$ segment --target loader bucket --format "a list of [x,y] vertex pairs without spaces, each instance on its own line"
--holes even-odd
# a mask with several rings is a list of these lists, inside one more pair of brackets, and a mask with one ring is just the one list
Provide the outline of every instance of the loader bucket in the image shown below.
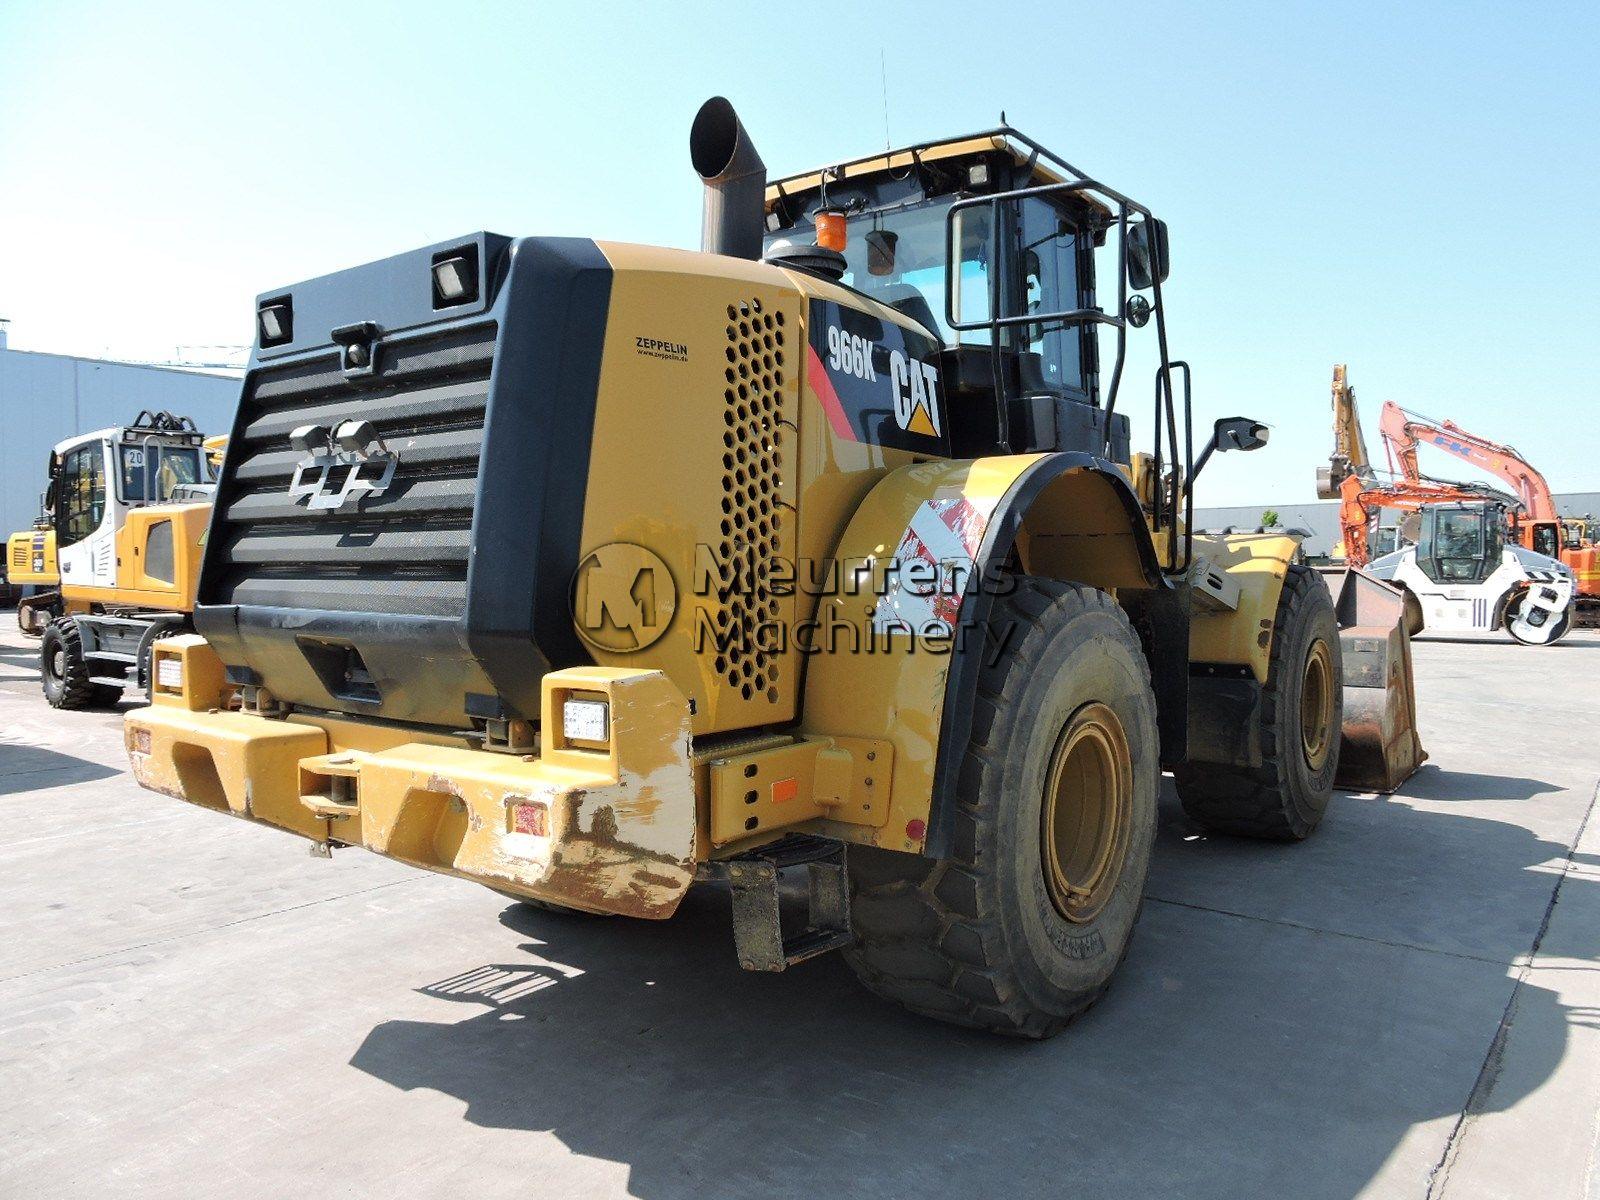
[[1415,681],[1410,648],[1411,635],[1422,630],[1422,612],[1414,595],[1356,569],[1346,571],[1337,591],[1335,609],[1340,632],[1343,666],[1343,714],[1342,744],[1335,786],[1346,791],[1394,792],[1428,758],[1421,745],[1416,726]]

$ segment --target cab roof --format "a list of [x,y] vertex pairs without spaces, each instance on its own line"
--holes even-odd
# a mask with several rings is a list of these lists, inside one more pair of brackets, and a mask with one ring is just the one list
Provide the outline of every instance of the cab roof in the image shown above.
[[[783,199],[820,189],[825,172],[830,184],[846,180],[861,181],[876,175],[901,172],[919,165],[977,158],[999,152],[1008,156],[1016,166],[1032,166],[1027,186],[1086,181],[1091,178],[1037,142],[1005,124],[993,130],[886,151],[770,181],[766,190],[766,211]],[[1125,201],[1133,211],[1145,211],[1142,206],[1099,184],[1095,193],[1079,193],[1077,199],[1110,220],[1116,215],[1106,200]]]

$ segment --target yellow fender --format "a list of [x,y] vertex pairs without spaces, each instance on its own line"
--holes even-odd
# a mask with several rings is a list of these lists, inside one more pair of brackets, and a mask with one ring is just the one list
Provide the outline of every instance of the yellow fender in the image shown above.
[[[921,463],[893,471],[877,484],[856,510],[834,554],[842,576],[857,575],[860,587],[842,587],[819,602],[805,683],[802,730],[806,735],[882,739],[893,744],[893,773],[884,820],[875,827],[825,820],[822,831],[842,839],[908,852],[943,853],[948,830],[939,804],[967,743],[993,590],[982,585],[1014,556],[1029,573],[1116,589],[1164,590],[1156,554],[1136,496],[1120,468],[1080,452]],[[955,592],[915,585],[910,568],[918,559],[937,565],[940,580],[960,578],[964,586]],[[947,624],[953,637],[922,637],[929,621]]]

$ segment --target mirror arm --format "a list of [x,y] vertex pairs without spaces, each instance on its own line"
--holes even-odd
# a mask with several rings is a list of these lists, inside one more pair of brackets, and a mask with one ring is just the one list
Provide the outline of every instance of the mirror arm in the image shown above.
[[1188,490],[1192,494],[1194,482],[1199,476],[1212,455],[1216,451],[1218,444],[1217,434],[1213,434],[1195,460],[1188,482]]

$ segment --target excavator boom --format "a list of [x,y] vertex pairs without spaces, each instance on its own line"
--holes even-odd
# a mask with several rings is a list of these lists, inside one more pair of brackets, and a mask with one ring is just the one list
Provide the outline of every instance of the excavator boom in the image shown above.
[[1535,521],[1558,520],[1558,515],[1550,488],[1541,473],[1513,448],[1473,434],[1449,420],[1437,420],[1404,408],[1392,401],[1386,401],[1381,413],[1380,430],[1387,450],[1398,472],[1410,483],[1425,480],[1417,464],[1417,448],[1423,444],[1431,445],[1497,476],[1512,487],[1528,518]]

